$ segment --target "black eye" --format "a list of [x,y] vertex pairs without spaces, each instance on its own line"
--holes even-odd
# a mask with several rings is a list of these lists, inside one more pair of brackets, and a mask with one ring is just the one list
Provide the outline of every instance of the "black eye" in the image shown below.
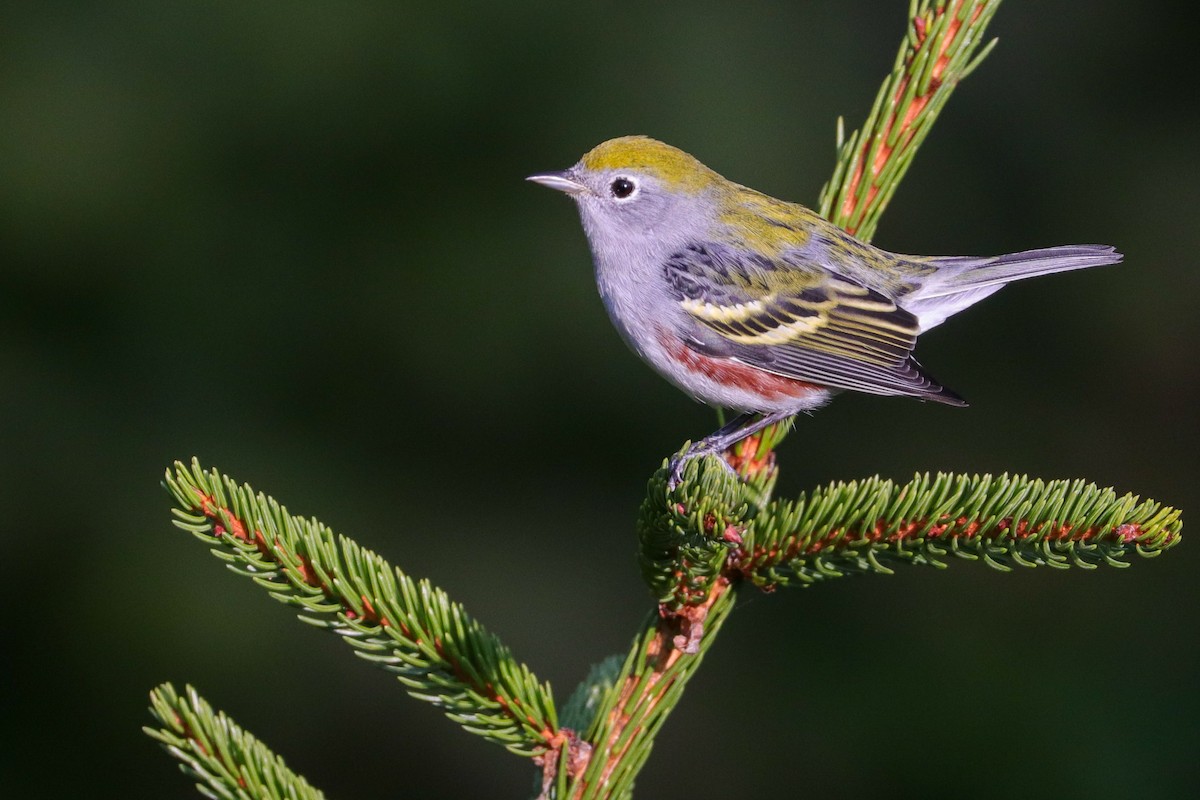
[[618,199],[624,199],[629,197],[635,190],[635,184],[629,179],[622,177],[618,177],[610,184],[610,189],[614,197]]

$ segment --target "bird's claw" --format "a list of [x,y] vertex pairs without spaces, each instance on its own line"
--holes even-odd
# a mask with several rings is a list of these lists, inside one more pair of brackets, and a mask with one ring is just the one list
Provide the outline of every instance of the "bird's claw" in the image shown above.
[[731,473],[736,474],[735,470],[725,459],[720,457],[720,452],[702,441],[691,446],[682,453],[676,454],[669,459],[667,467],[668,472],[667,491],[673,491],[682,483],[684,470],[688,462],[700,457],[711,455],[718,455],[718,460],[725,469]]
[[682,481],[682,473],[687,461],[691,458],[686,454],[676,454],[670,458],[667,466],[668,472],[668,476],[666,487],[668,492],[672,492],[679,486]]

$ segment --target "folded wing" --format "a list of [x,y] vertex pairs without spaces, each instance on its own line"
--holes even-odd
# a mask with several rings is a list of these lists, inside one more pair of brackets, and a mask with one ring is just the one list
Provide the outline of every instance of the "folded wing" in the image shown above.
[[955,405],[965,405],[961,398],[929,377],[911,355],[919,329],[916,317],[881,293],[797,256],[776,260],[746,254],[715,243],[695,243],[671,256],[665,267],[665,276],[688,321],[695,326],[695,340],[710,343],[707,350],[772,373],[825,386],[883,395],[904,395]]

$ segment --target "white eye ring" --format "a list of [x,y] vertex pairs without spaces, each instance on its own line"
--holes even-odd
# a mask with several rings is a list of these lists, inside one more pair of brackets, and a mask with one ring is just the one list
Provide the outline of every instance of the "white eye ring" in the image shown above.
[[614,199],[618,201],[627,201],[636,195],[638,188],[637,184],[630,178],[622,176],[618,176],[611,181],[609,188]]

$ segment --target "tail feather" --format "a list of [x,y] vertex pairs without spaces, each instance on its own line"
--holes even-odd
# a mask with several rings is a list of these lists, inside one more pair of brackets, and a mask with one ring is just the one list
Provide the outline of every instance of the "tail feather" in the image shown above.
[[1018,252],[992,257],[938,257],[933,262],[937,269],[918,289],[902,301],[902,305],[917,317],[922,331],[932,328],[950,316],[989,296],[1007,283],[1048,274],[1117,263],[1122,260],[1122,254],[1107,245],[1069,245]]
[[946,257],[935,259],[938,271],[917,294],[924,298],[938,297],[969,290],[1004,284],[1017,280],[1060,272],[1118,263],[1123,257],[1113,247],[1105,245],[1070,245],[1018,252],[992,257]]

